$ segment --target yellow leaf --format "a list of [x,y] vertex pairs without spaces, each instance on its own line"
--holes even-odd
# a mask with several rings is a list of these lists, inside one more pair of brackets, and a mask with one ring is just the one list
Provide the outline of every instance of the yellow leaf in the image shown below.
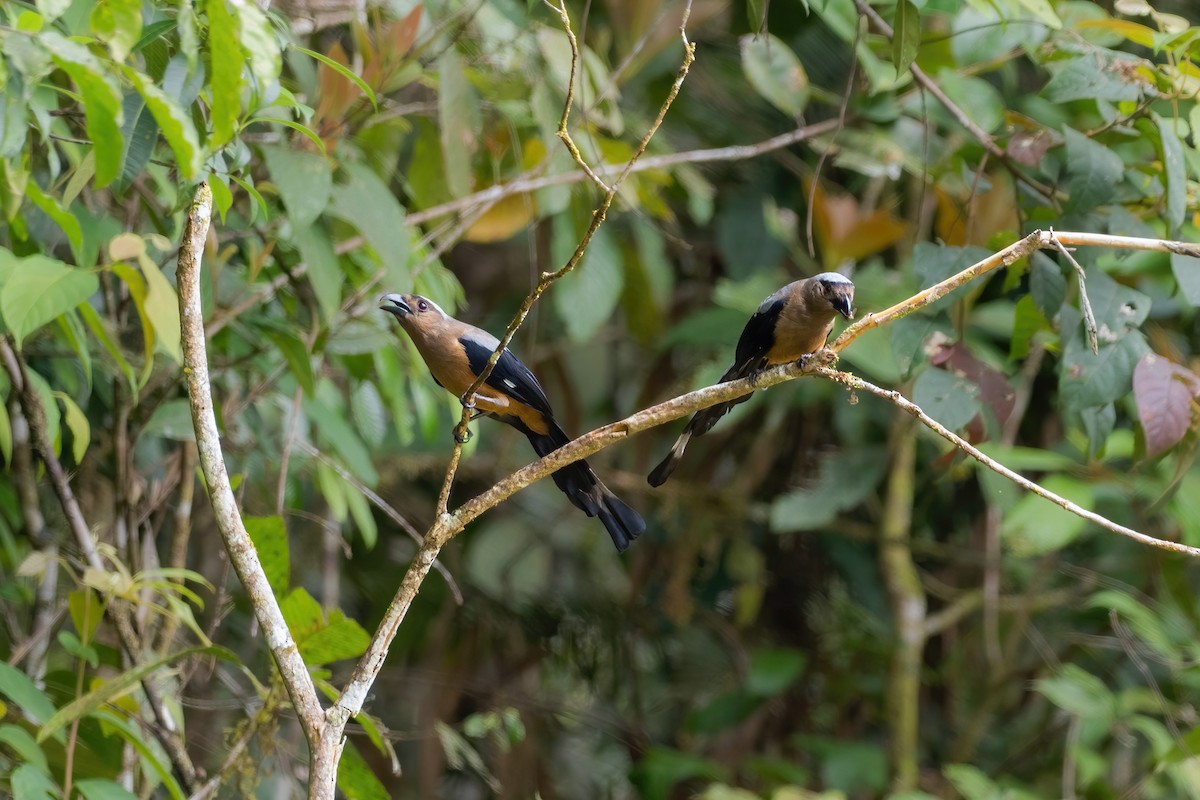
[[536,216],[536,203],[532,194],[520,194],[503,198],[482,215],[466,232],[463,238],[467,241],[482,243],[500,242],[511,238],[514,234],[528,226]]

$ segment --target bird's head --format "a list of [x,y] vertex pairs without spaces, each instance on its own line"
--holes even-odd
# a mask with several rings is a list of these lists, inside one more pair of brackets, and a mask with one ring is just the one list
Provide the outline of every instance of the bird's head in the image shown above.
[[389,293],[379,299],[379,308],[384,311],[393,314],[404,328],[410,332],[427,331],[440,325],[448,317],[437,304],[425,297],[411,294]]
[[836,272],[826,272],[814,276],[813,280],[822,297],[829,303],[831,307],[847,319],[852,319],[853,312],[854,285],[850,279]]

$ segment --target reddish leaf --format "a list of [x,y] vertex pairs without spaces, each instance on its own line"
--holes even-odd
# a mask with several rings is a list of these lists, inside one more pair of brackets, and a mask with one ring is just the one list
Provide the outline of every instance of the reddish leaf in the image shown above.
[[391,26],[391,50],[390,55],[394,58],[401,58],[408,53],[416,39],[423,11],[423,6],[418,5],[404,18]]
[[[979,387],[979,400],[984,406],[989,408],[1000,425],[1004,424],[1012,413],[1015,402],[1015,391],[1005,375],[977,358],[964,343],[931,342],[930,363],[972,381]],[[977,417],[967,429],[972,441],[981,441],[984,437],[982,421]]]
[[1170,449],[1182,439],[1190,426],[1192,418],[1192,400],[1200,391],[1200,377],[1189,370],[1153,353],[1148,353],[1136,365],[1133,377],[1133,388],[1146,443],[1147,455],[1152,457]]

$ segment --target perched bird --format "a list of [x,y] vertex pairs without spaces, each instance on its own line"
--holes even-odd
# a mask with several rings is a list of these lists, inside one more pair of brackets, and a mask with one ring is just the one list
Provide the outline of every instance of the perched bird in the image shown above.
[[[437,384],[460,398],[480,374],[500,341],[486,331],[450,317],[434,302],[422,296],[392,293],[381,297],[379,308],[394,315],[413,341]],[[538,456],[544,456],[572,440],[556,422],[544,390],[528,367],[506,348],[485,382],[476,393],[475,404],[478,412],[513,426],[527,437]],[[645,529],[645,523],[639,514],[618,498],[599,480],[586,461],[580,460],[563,467],[552,474],[555,483],[574,505],[603,523],[618,550],[623,552]]]
[[[766,298],[746,324],[738,341],[733,365],[721,376],[720,383],[751,376],[768,367],[794,361],[822,347],[831,330],[837,313],[851,319],[854,285],[849,279],[838,273],[827,272],[786,285]],[[680,460],[691,437],[703,435],[735,405],[750,398],[746,396],[704,409],[694,415],[665,458],[648,476],[649,485],[660,486],[669,478]]]

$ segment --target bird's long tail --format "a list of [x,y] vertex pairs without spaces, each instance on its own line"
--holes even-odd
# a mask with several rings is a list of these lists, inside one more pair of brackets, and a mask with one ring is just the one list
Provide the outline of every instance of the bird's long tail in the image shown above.
[[[749,399],[750,394],[731,401],[721,403],[697,412],[691,419],[664,459],[649,473],[647,480],[650,485],[656,487],[661,486],[671,475],[682,458],[687,445],[693,436],[700,436],[709,431],[717,421],[736,405]],[[720,383],[745,377],[751,370],[735,364],[720,379]]]
[[[552,474],[553,481],[572,503],[590,516],[598,517],[607,530],[618,550],[623,552],[645,529],[645,522],[637,512],[618,498],[599,480],[585,460],[579,460],[563,467]],[[570,437],[552,421],[546,434],[539,434],[528,430],[524,431],[535,451],[540,456],[547,455],[570,441]]]

